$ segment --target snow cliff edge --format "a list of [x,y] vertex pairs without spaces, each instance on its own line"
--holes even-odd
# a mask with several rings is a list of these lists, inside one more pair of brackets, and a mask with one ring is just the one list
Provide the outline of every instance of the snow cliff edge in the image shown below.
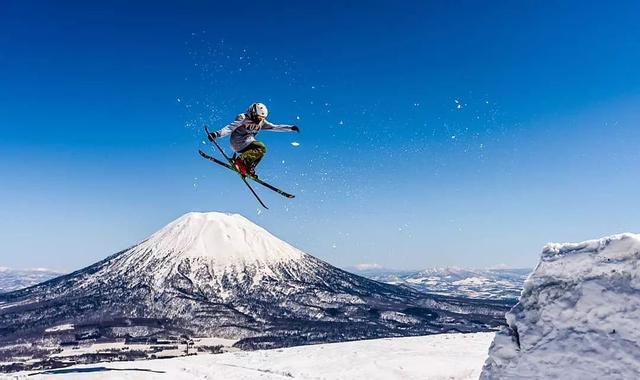
[[544,247],[539,264],[527,280],[518,303],[506,316],[508,326],[497,334],[489,350],[489,354],[480,379],[517,379],[540,378],[585,379],[620,378],[640,378],[640,235],[625,233],[596,240],[567,244],[548,244]]

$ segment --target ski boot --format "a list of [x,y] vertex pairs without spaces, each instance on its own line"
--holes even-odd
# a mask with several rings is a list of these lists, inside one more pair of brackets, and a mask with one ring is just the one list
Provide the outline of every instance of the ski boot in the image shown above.
[[248,169],[248,174],[253,177],[257,179],[258,179],[258,176],[255,170],[255,166],[253,166]]
[[235,166],[238,172],[244,177],[246,177],[250,172],[248,168],[246,166],[243,160],[239,157],[235,157],[233,160]]

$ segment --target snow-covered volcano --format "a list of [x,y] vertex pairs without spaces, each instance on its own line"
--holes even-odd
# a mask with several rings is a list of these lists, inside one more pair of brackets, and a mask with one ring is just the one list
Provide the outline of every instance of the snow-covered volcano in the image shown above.
[[313,265],[309,256],[269,233],[240,215],[216,213],[189,213],[174,221],[134,247],[113,258],[110,263],[101,270],[100,277],[115,275],[122,278],[130,278],[130,284],[143,284],[161,292],[171,289],[191,292],[197,289],[208,296],[220,300],[230,299],[253,289],[267,290],[272,288],[262,286],[275,282],[282,281],[286,283],[297,275],[314,274]]
[[498,326],[506,309],[505,304],[426,295],[411,289],[380,283],[338,269],[287,244],[240,215],[216,213],[189,213],[176,220],[138,244],[86,268],[32,287],[0,295],[0,347],[20,340],[33,341],[46,337],[48,342],[107,341],[126,337],[213,336],[240,339],[236,346],[242,348],[283,346],[374,337],[411,335],[450,331],[483,331]]
[[174,221],[128,252],[126,256],[131,259],[123,262],[128,265],[134,263],[146,267],[151,264],[159,264],[165,269],[174,268],[176,264],[187,259],[197,259],[215,269],[241,268],[247,266],[255,266],[264,267],[302,260],[306,255],[238,214],[206,213],[189,213]]

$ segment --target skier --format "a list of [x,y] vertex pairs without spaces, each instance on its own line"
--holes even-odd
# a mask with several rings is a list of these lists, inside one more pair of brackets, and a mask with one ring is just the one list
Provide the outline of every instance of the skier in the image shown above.
[[299,132],[299,128],[295,125],[280,125],[269,122],[266,118],[268,114],[267,107],[262,103],[253,103],[246,112],[238,115],[234,121],[218,131],[209,134],[208,137],[210,141],[230,134],[230,141],[232,149],[240,155],[234,158],[234,163],[239,171],[244,177],[248,174],[257,178],[255,168],[266,153],[266,147],[264,143],[256,140],[255,136],[261,130],[268,130],[276,132]]

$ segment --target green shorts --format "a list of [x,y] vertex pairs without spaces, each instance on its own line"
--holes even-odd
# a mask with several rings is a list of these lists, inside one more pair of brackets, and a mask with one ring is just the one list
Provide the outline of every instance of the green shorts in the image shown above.
[[245,164],[248,168],[255,167],[265,155],[267,150],[265,145],[261,142],[257,141],[253,141],[246,147],[239,152],[240,153],[239,157]]

